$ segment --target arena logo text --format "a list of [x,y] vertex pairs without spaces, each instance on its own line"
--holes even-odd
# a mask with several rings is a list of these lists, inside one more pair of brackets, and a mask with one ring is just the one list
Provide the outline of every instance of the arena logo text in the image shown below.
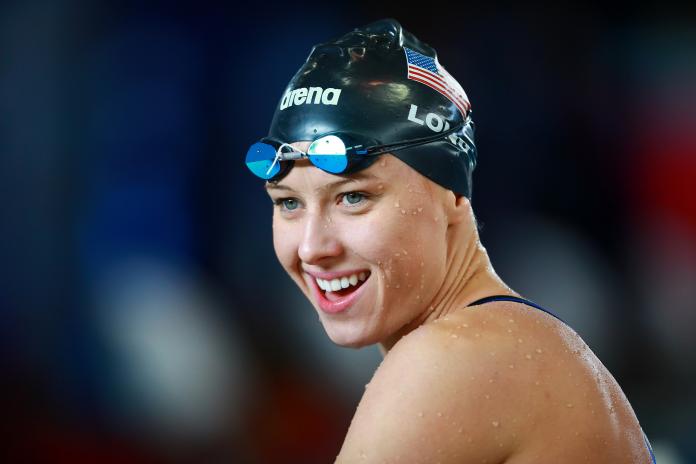
[[281,100],[280,111],[294,105],[296,106],[306,104],[338,105],[341,92],[341,89],[333,88],[324,89],[320,87],[311,87],[307,88],[299,88],[287,91]]

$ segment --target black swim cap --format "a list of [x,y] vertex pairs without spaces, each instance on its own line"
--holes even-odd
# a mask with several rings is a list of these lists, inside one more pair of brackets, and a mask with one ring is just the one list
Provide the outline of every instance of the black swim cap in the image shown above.
[[335,40],[315,45],[306,61],[289,83],[275,112],[268,137],[287,142],[311,141],[326,133],[340,131],[356,134],[383,144],[431,136],[463,122],[465,127],[455,134],[436,142],[395,151],[394,155],[426,177],[446,188],[470,198],[472,185],[471,176],[476,164],[476,151],[474,143],[474,128],[468,99],[461,87],[438,62],[436,51],[407,31],[394,19],[383,19],[353,31]]

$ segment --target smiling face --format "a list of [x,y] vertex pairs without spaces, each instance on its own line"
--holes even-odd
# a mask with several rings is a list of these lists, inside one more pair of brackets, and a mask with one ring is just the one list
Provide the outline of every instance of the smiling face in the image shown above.
[[383,155],[371,167],[348,176],[337,176],[325,172],[304,161],[296,162],[292,170],[276,184],[268,183],[266,188],[274,202],[273,228],[274,246],[280,263],[314,306],[327,333],[334,343],[344,346],[358,347],[377,343],[393,334],[423,313],[442,286],[446,272],[448,223],[443,200],[448,191],[430,181],[391,155]]

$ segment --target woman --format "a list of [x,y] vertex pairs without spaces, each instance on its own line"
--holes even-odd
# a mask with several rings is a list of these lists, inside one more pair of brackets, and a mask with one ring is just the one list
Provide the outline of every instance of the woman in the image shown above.
[[384,356],[359,405],[336,463],[367,462],[645,463],[654,459],[631,406],[613,377],[574,331],[543,308],[519,296],[497,276],[479,239],[471,202],[471,176],[476,160],[470,104],[462,88],[437,61],[435,51],[406,31],[394,20],[382,20],[316,47],[290,83],[274,115],[269,136],[250,147],[246,163],[255,175],[267,180],[266,188],[274,203],[274,246],[281,264],[317,310],[328,336],[340,346],[357,347],[378,343]]

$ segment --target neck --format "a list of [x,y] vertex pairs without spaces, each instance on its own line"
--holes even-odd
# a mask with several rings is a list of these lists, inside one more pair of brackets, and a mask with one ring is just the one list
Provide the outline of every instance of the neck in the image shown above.
[[483,297],[494,295],[508,295],[519,296],[498,277],[493,268],[485,248],[481,244],[476,228],[472,221],[468,227],[462,224],[452,227],[448,232],[448,257],[445,278],[441,287],[430,304],[426,306],[422,313],[395,333],[380,343],[380,350],[384,356],[399,339],[418,327],[452,313]]

